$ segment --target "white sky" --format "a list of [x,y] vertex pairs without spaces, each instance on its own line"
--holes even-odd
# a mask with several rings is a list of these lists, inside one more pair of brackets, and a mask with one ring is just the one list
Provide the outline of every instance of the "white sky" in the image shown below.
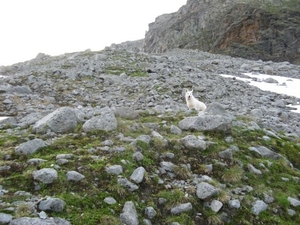
[[100,50],[114,43],[120,43],[126,41],[131,41],[144,38],[145,33],[148,29],[148,24],[155,21],[155,17],[167,13],[176,12],[180,7],[186,4],[187,0],[0,0],[0,7],[1,11],[0,16],[0,65],[7,65],[32,59],[40,52],[51,55],[58,55],[70,52],[83,51],[87,49],[95,50]]

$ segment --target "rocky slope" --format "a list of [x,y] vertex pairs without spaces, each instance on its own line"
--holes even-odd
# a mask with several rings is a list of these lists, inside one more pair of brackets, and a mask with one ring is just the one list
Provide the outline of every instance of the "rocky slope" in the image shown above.
[[[262,91],[238,80],[225,78],[218,74],[231,74],[243,76],[245,72],[264,73],[295,78],[299,77],[300,66],[284,62],[278,63],[251,60],[207,53],[196,50],[175,50],[159,54],[142,53],[131,42],[120,46],[116,45],[98,52],[87,51],[52,57],[42,54],[30,61],[0,68],[0,74],[5,76],[1,81],[0,87],[1,115],[10,117],[0,122],[0,173],[1,177],[0,200],[0,223],[5,224],[166,224],[288,224],[299,223],[300,207],[299,193],[300,165],[299,156],[300,114],[291,112],[288,105],[299,102],[298,98]],[[197,112],[187,110],[183,94],[185,88],[193,88],[196,97],[207,104],[207,111],[198,117]]]
[[298,1],[282,1],[262,0],[264,1],[236,0],[224,1],[188,0],[186,4],[179,9],[178,12],[163,15],[156,18],[155,22],[149,24],[149,31],[145,34],[144,51],[149,52],[163,52],[175,48],[197,49],[208,52],[226,54],[232,56],[258,60],[287,61],[298,64],[300,63],[299,52],[300,43],[299,39],[300,15],[300,6]]

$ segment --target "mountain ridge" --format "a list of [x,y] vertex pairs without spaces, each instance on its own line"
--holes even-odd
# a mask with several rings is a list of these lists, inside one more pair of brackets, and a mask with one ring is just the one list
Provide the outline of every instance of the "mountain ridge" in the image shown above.
[[223,54],[257,60],[261,59],[265,61],[290,61],[288,62],[299,64],[299,51],[300,43],[299,39],[300,15],[300,7],[298,1],[241,1],[237,0],[233,1],[220,1],[190,0],[176,12],[169,14],[162,15],[156,18],[155,22],[149,24],[149,29],[145,36],[143,48],[144,52],[163,52],[175,48],[179,48],[196,49],[209,52]]

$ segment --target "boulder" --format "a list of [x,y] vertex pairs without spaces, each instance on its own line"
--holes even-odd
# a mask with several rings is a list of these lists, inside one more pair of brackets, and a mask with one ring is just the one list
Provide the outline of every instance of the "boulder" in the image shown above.
[[41,182],[45,184],[50,184],[54,182],[58,177],[57,171],[55,169],[49,168],[42,168],[44,169],[37,170],[32,173],[34,181],[35,180]]
[[111,131],[116,129],[118,124],[117,125],[117,120],[114,113],[107,107],[108,108],[104,108],[99,116],[97,116],[93,117],[84,123],[82,128],[85,132],[98,131]]
[[180,142],[184,145],[184,147],[190,150],[196,149],[205,150],[207,146],[206,147],[206,142],[203,140],[193,135],[188,135],[183,138],[179,140],[181,141]]
[[38,206],[39,210],[45,211],[58,212],[62,212],[66,204],[64,201],[58,198],[56,198],[48,197],[47,199],[40,201]]
[[135,208],[134,203],[132,201],[128,201],[124,204],[122,212],[120,215],[120,219],[124,225],[139,225],[139,222],[137,212]]
[[146,171],[144,167],[137,167],[139,168],[135,169],[130,177],[130,179],[136,183],[141,183],[143,181],[144,177]]
[[188,130],[207,131],[215,131],[219,132],[221,131],[227,133],[231,133],[232,123],[233,118],[227,116],[217,115],[201,115],[203,116],[193,117],[188,117],[182,120],[178,123],[179,128],[183,130]]
[[258,201],[255,201],[252,207],[252,210],[253,214],[258,215],[263,211],[265,211],[266,210],[268,206],[265,202],[261,200],[256,200]]
[[114,113],[116,117],[120,117],[126,119],[131,119],[133,120],[138,118],[139,117],[139,113],[135,110],[131,108],[127,107],[120,107],[116,109]]
[[77,125],[78,121],[77,115],[73,109],[69,107],[62,107],[49,114],[38,121],[36,122],[32,128],[33,132],[36,133],[41,134],[45,133],[49,130],[56,133],[66,133],[74,131]]
[[145,210],[145,215],[148,217],[146,218],[153,219],[157,214],[156,210],[152,207],[146,207]]
[[24,155],[28,155],[32,154],[36,152],[41,148],[46,146],[46,145],[43,140],[39,139],[34,139],[32,140],[31,140],[21,144],[15,148],[15,153],[18,154]]
[[202,182],[199,184],[197,184],[197,189],[196,191],[197,197],[201,199],[202,200],[208,199],[209,198],[215,195],[219,192],[217,188],[216,188],[212,185],[206,182]]
[[176,206],[171,209],[171,213],[177,215],[182,213],[185,212],[191,211],[193,208],[191,203],[183,203],[185,204],[181,204]]
[[1,213],[0,214],[0,224],[7,224],[12,220],[13,216],[11,214]]
[[85,176],[81,174],[76,171],[68,171],[66,175],[67,180],[70,181],[79,181],[85,178]]

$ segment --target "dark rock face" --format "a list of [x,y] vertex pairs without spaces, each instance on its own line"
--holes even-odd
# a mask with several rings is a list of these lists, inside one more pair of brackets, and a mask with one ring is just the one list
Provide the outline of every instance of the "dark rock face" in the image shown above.
[[145,34],[144,51],[155,53],[164,52],[168,50],[176,48],[197,49],[208,52],[225,54],[236,57],[277,61],[288,61],[296,64],[300,64],[299,48],[300,50],[300,12],[292,10],[288,8],[280,9],[286,6],[284,1],[278,3],[275,1],[263,1],[258,5],[253,4],[253,1],[246,1],[242,4],[236,0],[228,1],[221,1],[189,0],[186,5],[180,8],[178,12],[164,15],[158,17],[155,22],[149,24],[149,31]]

